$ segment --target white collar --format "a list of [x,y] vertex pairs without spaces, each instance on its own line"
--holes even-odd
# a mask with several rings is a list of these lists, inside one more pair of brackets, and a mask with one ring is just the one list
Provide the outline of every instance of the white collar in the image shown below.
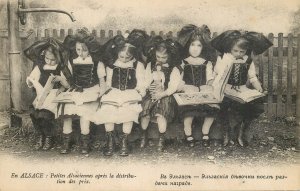
[[245,63],[247,61],[248,57],[249,56],[245,55],[240,59],[234,59],[233,63]]
[[[171,66],[167,63],[162,64],[163,67],[167,67]],[[149,64],[151,65],[151,61]],[[157,65],[153,66],[156,67],[156,66]]]
[[59,64],[53,65],[45,64],[43,67],[44,70],[56,70],[56,69],[58,65]]
[[75,59],[73,59],[73,64],[94,64],[91,56],[90,55],[84,59],[83,58],[79,56]]
[[200,57],[192,57],[191,56],[187,57],[186,59],[183,59],[189,63],[189,64],[194,65],[202,65],[206,60]]
[[134,66],[134,62],[137,60],[133,59],[125,63],[120,61],[118,58],[113,65],[117,67],[124,68],[129,68]]

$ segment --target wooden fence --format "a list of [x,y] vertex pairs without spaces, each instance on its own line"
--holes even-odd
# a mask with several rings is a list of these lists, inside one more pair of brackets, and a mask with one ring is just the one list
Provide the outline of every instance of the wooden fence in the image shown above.
[[[291,34],[284,36],[281,32],[276,37],[271,33],[267,36],[275,45],[261,55],[253,57],[256,65],[257,72],[265,90],[268,90],[268,95],[266,98],[264,105],[265,110],[269,118],[278,117],[291,116],[295,114],[296,87],[297,75],[297,66],[300,66],[300,37],[295,37]],[[10,96],[9,70],[7,49],[8,51],[8,46],[7,31],[0,31],[0,83],[1,87],[0,102],[0,110],[5,110],[10,108]],[[24,31],[20,32],[21,40],[21,46],[23,50],[32,44],[34,41],[48,37],[53,37],[63,41],[66,35],[73,34],[73,29],[63,30],[50,29],[42,30],[34,30]],[[25,81],[32,69],[32,63],[21,53],[22,67],[21,79],[22,83],[22,109],[27,111],[33,99],[32,89],[28,89]],[[92,32],[97,38],[100,43],[105,43],[110,38],[117,34],[122,34],[121,30],[115,31],[111,30],[107,31],[103,30],[92,30]],[[176,35],[172,31],[165,33],[161,31],[157,33],[151,30],[150,35],[154,35],[158,34],[164,37],[172,38],[176,39]],[[217,35],[215,32],[213,36]]]

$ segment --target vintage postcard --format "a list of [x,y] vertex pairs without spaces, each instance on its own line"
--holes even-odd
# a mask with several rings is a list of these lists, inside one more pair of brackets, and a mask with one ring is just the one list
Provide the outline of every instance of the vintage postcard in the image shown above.
[[43,190],[48,191],[89,190],[293,190],[300,190],[300,43],[300,0],[227,0],[109,0],[0,0],[0,191]]

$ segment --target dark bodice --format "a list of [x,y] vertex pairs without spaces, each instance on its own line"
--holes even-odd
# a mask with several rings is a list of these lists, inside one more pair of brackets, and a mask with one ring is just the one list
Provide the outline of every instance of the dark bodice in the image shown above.
[[95,73],[94,68],[94,64],[73,64],[73,76],[75,85],[79,86],[83,88],[88,88],[93,86],[97,84],[98,83],[96,78],[94,74]]
[[184,82],[188,85],[193,85],[198,87],[206,84],[206,69],[208,61],[205,61],[203,64],[199,65],[194,65],[190,64],[186,61],[184,60],[184,66],[183,73],[184,71],[183,78]]
[[137,84],[136,72],[136,68],[137,62],[135,62],[133,67],[125,68],[123,68],[115,66],[112,67],[113,72],[112,79],[112,87],[115,88],[122,90],[122,91],[128,89],[135,89]]
[[248,77],[248,71],[250,67],[251,62],[252,64],[252,59],[250,58],[248,58],[245,63],[234,63],[229,77],[228,84],[236,86],[245,85],[247,81]]

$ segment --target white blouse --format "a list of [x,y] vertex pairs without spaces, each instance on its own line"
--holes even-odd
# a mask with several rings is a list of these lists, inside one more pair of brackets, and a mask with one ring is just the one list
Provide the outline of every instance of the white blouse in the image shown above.
[[[168,88],[165,90],[168,96],[172,95],[173,94],[178,90],[180,85],[181,85],[182,79],[182,77],[178,68],[176,67],[174,67],[171,72],[170,77],[169,83],[168,84]],[[151,70],[151,63],[148,63],[146,68],[144,84],[144,85],[147,90],[150,86],[153,80],[153,73]]]

